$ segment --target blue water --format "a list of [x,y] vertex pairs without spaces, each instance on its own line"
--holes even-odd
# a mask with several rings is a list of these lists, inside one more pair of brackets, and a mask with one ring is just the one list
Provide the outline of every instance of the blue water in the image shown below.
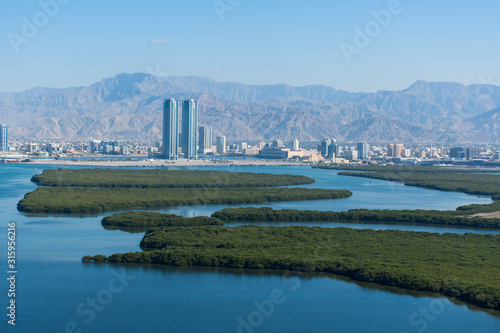
[[[84,217],[65,215],[49,216],[20,214],[15,206],[25,193],[37,188],[29,179],[45,167],[4,164],[0,166],[0,215],[2,219],[0,231],[0,266],[7,276],[6,252],[7,222],[17,222],[17,235],[16,327],[8,326],[6,314],[1,314],[0,332],[9,332],[189,332],[500,332],[500,314],[453,303],[437,295],[405,291],[358,283],[329,276],[292,275],[288,273],[206,268],[180,268],[151,266],[82,264],[79,259],[84,255],[101,253],[108,255],[116,252],[139,251],[139,243],[143,235],[103,229],[99,221],[108,213]],[[490,203],[490,199],[462,194],[427,190],[384,181],[337,176],[335,171],[312,169],[305,167],[232,167],[221,170],[303,174],[315,178],[318,182],[304,187],[341,188],[350,190],[355,194],[349,199],[270,204],[276,208],[339,210],[358,208],[401,209],[405,208],[448,209],[471,203]],[[314,223],[326,227],[345,226],[361,228],[392,228],[438,232],[494,232],[484,230],[387,225]],[[187,216],[206,215],[227,205],[170,208],[161,211],[178,213]],[[0,283],[0,297],[6,313],[8,282]],[[93,298],[102,301],[93,308],[87,302]],[[122,282],[117,276],[130,277]]]

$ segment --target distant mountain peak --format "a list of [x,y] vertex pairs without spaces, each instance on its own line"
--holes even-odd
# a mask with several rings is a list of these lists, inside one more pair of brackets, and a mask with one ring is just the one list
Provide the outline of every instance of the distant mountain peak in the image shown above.
[[428,81],[418,80],[413,84],[409,87],[402,91],[426,91],[436,89],[451,89],[449,88],[456,89],[461,89],[466,88],[466,86],[462,84],[454,82],[440,82]]
[[[122,139],[160,139],[162,119],[162,100],[166,98],[198,98],[200,103],[200,124],[212,126],[216,135],[224,134],[231,140],[269,139],[276,138],[284,140],[319,140],[325,137],[335,137],[341,140],[360,140],[380,142],[386,140],[408,142],[427,142],[433,138],[445,138],[453,142],[458,142],[463,139],[470,143],[474,138],[491,143],[500,142],[499,120],[498,112],[487,112],[500,106],[500,87],[491,85],[467,86],[458,83],[417,81],[408,88],[400,91],[379,91],[375,93],[353,93],[318,84],[296,87],[287,84],[251,85],[234,82],[220,82],[202,76],[175,76],[163,77],[145,73],[121,73],[85,87],[59,89],[35,88],[19,93],[0,93],[0,120],[10,126],[10,136],[87,138],[92,136]],[[477,91],[488,92],[478,97]]]

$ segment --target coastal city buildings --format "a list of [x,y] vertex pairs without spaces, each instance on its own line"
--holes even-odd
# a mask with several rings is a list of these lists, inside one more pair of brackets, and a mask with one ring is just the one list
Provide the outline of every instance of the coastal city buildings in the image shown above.
[[450,158],[472,160],[476,158],[480,157],[480,149],[475,147],[454,147],[450,148],[450,155],[449,153]]
[[337,144],[336,139],[323,139],[320,144],[318,148],[322,157],[326,158],[334,160],[340,156],[340,146]]
[[[275,140],[265,141],[252,140],[248,141],[228,141],[226,137],[221,135],[211,148],[202,150],[198,146],[199,154],[208,163],[222,159],[211,155],[227,156],[232,155],[231,159],[246,158],[276,159],[308,163],[333,164],[376,164],[443,165],[500,167],[500,147],[495,146],[481,147],[455,147],[419,144],[413,145],[408,144],[401,152],[401,158],[395,158],[387,155],[387,144],[372,144],[367,158],[363,157],[357,143],[333,143],[331,139],[328,148],[328,153],[336,158],[322,156],[320,142],[303,142],[297,151],[297,141],[284,141],[281,148],[272,147]],[[95,155],[104,156],[113,156],[117,159],[163,159],[163,144],[154,139],[148,140],[123,140],[119,141],[86,139],[59,139],[13,138],[9,137],[8,152],[0,152],[0,162],[20,160],[52,158],[69,158],[76,157],[93,159]],[[198,129],[199,139],[206,133],[214,130],[209,127],[204,126]],[[183,159],[180,149],[178,149],[177,159]],[[466,158],[469,150],[469,159]],[[167,160],[165,163],[172,163]],[[217,145],[219,150],[217,155]]]
[[[9,158],[62,158],[68,156],[85,156],[85,154],[120,155],[130,158],[145,156],[150,159],[163,158],[167,160],[188,159],[197,159],[199,154],[208,161],[218,159],[209,156],[215,154],[220,156],[229,155],[233,157],[290,160],[299,162],[333,164],[422,164],[426,165],[439,164],[500,166],[500,154],[497,147],[484,148],[472,147],[450,147],[427,145],[411,145],[406,147],[400,143],[371,145],[365,142],[353,143],[347,142],[337,143],[336,139],[325,138],[320,142],[303,142],[301,146],[297,138],[288,142],[278,139],[266,141],[233,141],[228,143],[225,135],[218,135],[213,146],[213,129],[209,126],[198,127],[198,102],[192,99],[181,101],[174,99],[165,99],[163,105],[163,141],[115,141],[90,139],[85,142],[41,139],[37,140],[15,141],[12,145],[7,145],[7,127],[0,124],[0,147],[2,151],[2,162]],[[221,128],[216,128],[218,134]]]

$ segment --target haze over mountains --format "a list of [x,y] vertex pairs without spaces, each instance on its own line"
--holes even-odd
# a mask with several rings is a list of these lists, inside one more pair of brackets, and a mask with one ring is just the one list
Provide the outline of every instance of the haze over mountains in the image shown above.
[[352,93],[320,85],[297,87],[285,85],[251,85],[229,82],[223,83],[200,77],[173,77],[165,78],[142,73],[131,74],[120,74],[112,78],[106,78],[88,87],[58,89],[48,88],[34,88],[20,93],[0,93],[0,122],[9,126],[9,135],[14,137],[108,139],[147,139],[160,140],[162,132],[162,101],[166,98],[194,98],[199,100],[199,124],[212,126],[216,135],[224,134],[231,140],[266,140],[279,139],[287,141],[297,138],[303,141],[315,141],[326,137],[344,141],[427,143],[437,142],[462,144],[483,143],[500,143],[500,87],[493,85],[465,85],[448,82],[439,83],[419,81],[402,91],[379,91],[375,93]]

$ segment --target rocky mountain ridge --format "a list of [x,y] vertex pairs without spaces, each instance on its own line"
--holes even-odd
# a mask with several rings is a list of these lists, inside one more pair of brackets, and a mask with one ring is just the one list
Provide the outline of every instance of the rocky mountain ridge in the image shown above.
[[204,77],[171,77],[165,78],[142,73],[124,74],[104,79],[90,86],[60,89],[46,88],[35,88],[17,93],[0,93],[0,122],[9,126],[9,136],[18,137],[57,138],[142,139],[160,140],[162,132],[162,100],[166,98],[195,98],[199,100],[199,124],[213,126],[215,136],[223,134],[231,140],[267,140],[278,139],[290,141],[296,138],[302,141],[315,141],[327,137],[341,141],[394,142],[422,143],[441,142],[462,144],[473,143],[500,143],[500,87],[495,85],[466,85],[450,82],[432,82],[418,81],[407,89],[399,91],[379,91],[375,93],[352,93],[320,85],[297,87],[286,85],[249,85],[231,82],[218,82]]

